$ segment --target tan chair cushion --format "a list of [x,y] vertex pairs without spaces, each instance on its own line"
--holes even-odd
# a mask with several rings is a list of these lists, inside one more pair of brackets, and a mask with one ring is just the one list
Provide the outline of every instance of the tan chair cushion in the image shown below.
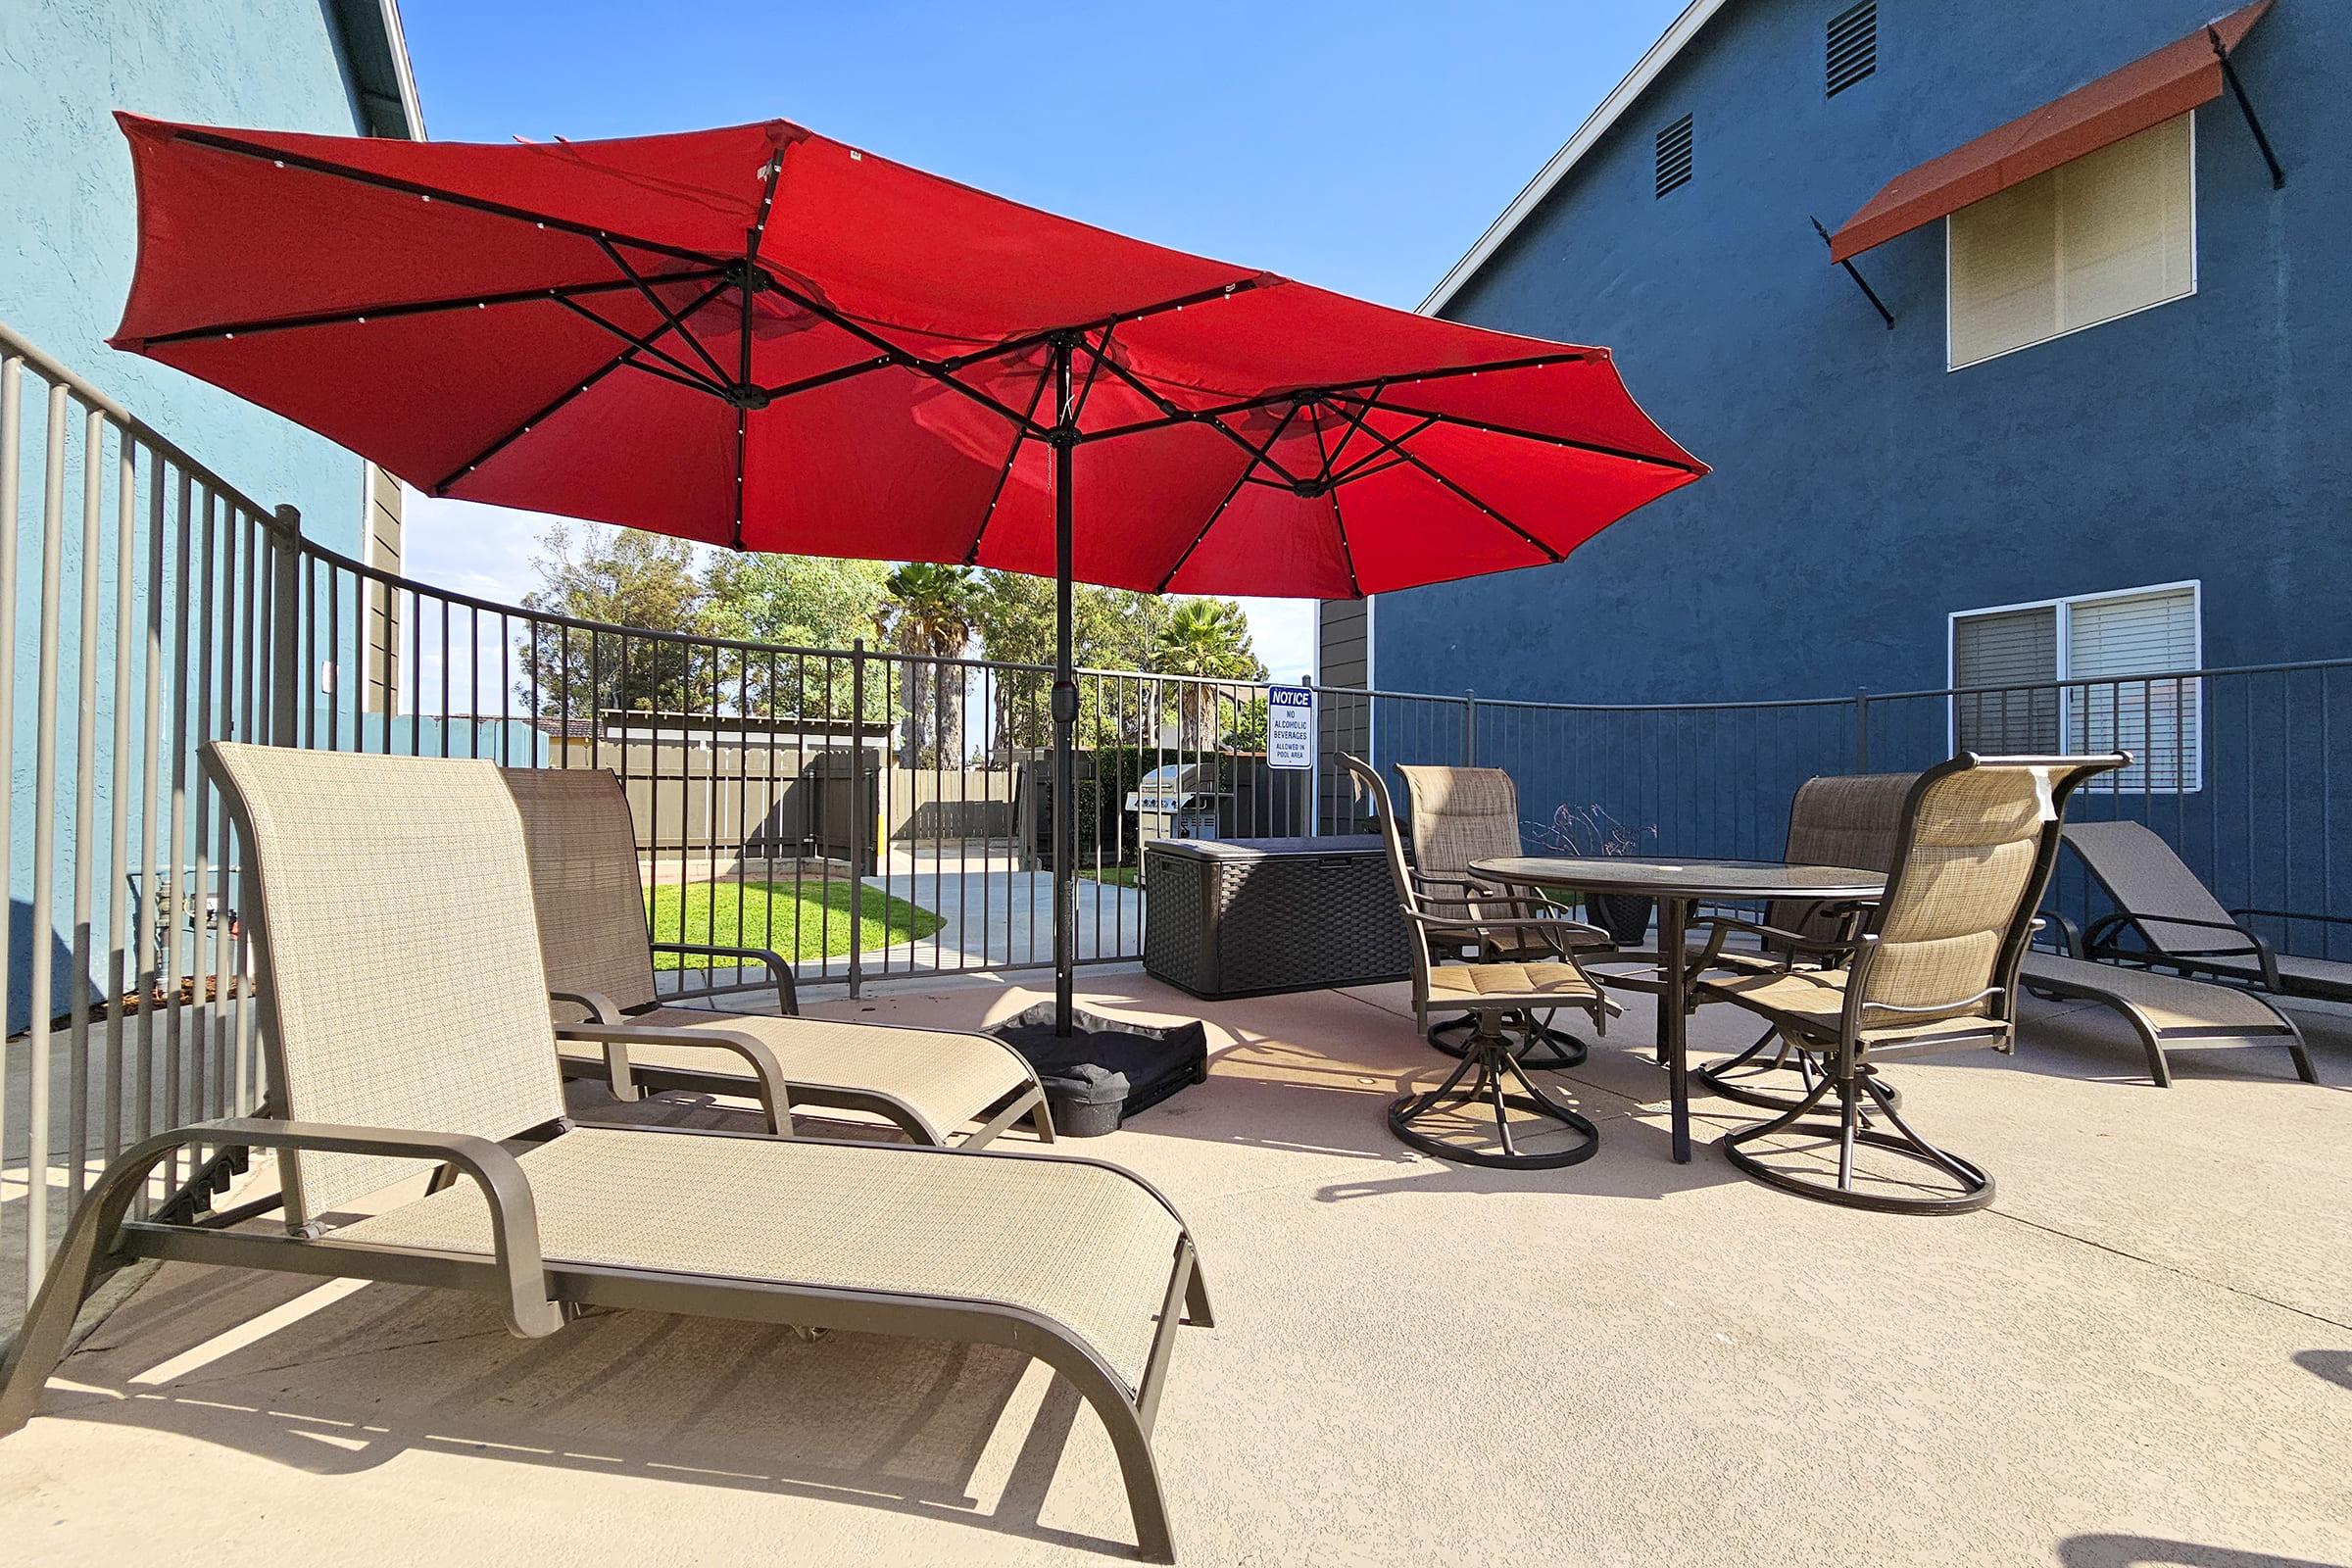
[[[1834,1040],[1840,1028],[1848,972],[1844,970],[1780,970],[1760,967],[1750,970],[1744,965],[1733,973],[1713,972],[1696,982],[1700,1001],[1731,1001],[1752,1011]],[[1963,1039],[1996,1036],[2003,1027],[1998,1021],[1982,1017],[1957,1017],[1915,1023],[1875,1023],[1871,1014],[1865,1013],[1862,1040],[1866,1044],[1907,1042],[1945,1036]]]
[[1511,961],[1434,965],[1430,974],[1430,1000],[1433,1005],[1507,1004],[1516,1001],[1532,1000],[1553,1005],[1589,1001],[1597,996],[1595,986],[1571,964],[1557,962],[1516,962]]

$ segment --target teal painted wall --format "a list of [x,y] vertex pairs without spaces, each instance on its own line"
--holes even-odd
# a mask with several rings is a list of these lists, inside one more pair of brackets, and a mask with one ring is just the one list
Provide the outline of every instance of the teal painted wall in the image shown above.
[[[363,465],[351,453],[171,368],[106,348],[103,341],[118,319],[135,261],[136,229],[129,157],[111,116],[117,108],[167,118],[349,134],[359,127],[354,99],[323,0],[8,0],[0,5],[0,320],[107,392],[262,505],[299,507],[308,532],[335,550],[359,554]],[[24,1027],[31,956],[44,943],[61,961],[72,946],[69,879],[75,850],[72,788],[80,712],[74,698],[85,655],[98,661],[101,705],[112,686],[114,572],[101,569],[101,617],[86,634],[79,621],[80,415],[72,415],[60,601],[64,618],[54,682],[60,705],[56,914],[47,933],[29,931],[35,815],[33,732],[37,717],[43,383],[26,375],[18,574],[0,590],[15,595],[15,717],[10,752],[8,1029]],[[94,713],[93,762],[97,768],[91,951],[104,955],[107,900],[119,868],[104,864],[113,709]],[[55,993],[61,1008],[76,995],[76,983],[59,971]],[[103,537],[113,538],[111,443]]]

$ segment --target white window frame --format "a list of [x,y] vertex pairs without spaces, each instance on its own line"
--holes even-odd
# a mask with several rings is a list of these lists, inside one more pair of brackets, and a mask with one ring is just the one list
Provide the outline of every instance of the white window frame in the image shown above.
[[1953,311],[1951,215],[1944,217],[1944,313],[1947,374],[1988,364],[2152,310],[2195,297],[2200,288],[2197,113],[2192,109],[2183,113],[2189,123],[2188,171],[2189,174],[2189,284],[2183,292],[2042,337],[2000,352],[1960,363],[1954,363],[1952,331]]
[[[2059,739],[2062,749],[2070,730],[2076,691],[2062,683],[2076,678],[2072,672],[2072,610],[2078,606],[2186,590],[2190,596],[2194,652],[2190,668],[2202,670],[2205,661],[2201,579],[2184,579],[1948,612],[1945,638],[1946,663],[1947,754],[1957,754],[1957,626],[1961,620],[2011,612],[2047,609],[2056,612],[2055,649]],[[2207,744],[2203,679],[2181,682],[2195,719],[2195,744],[2183,760],[2185,777],[2167,790],[2146,789],[2146,793],[2184,796],[2202,793],[2204,782],[2203,755]],[[2101,784],[2124,793],[2142,793],[2141,788],[2125,789],[2114,781],[2122,776],[2114,773],[2090,781],[2085,787],[2096,791]],[[2108,677],[2121,684],[2136,677]]]

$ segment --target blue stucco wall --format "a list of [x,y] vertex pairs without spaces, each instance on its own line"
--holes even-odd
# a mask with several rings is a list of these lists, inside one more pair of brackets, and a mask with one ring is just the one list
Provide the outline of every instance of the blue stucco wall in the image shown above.
[[[1592,703],[1704,702],[1943,686],[1948,612],[2186,578],[2202,579],[2206,662],[2228,664],[2352,654],[2340,601],[2352,568],[2352,403],[2343,390],[2352,368],[2352,140],[2343,133],[2352,28],[2338,0],[2282,0],[2240,49],[2237,64],[2289,174],[2276,193],[2245,125],[2227,96],[2196,113],[2198,291],[2193,297],[1968,368],[1945,371],[1943,225],[1932,224],[1866,254],[1859,265],[1899,318],[1890,332],[1826,254],[1807,218],[1836,227],[1892,175],[2199,26],[2221,0],[1880,0],[1878,74],[1831,100],[1822,95],[1823,26],[1837,0],[1736,0],[1649,89],[1446,312],[1483,324],[1612,346],[1635,396],[1716,472],[1606,532],[1561,566],[1387,596],[1377,604],[1376,683],[1391,690],[1493,689],[1498,666],[1516,695]],[[1652,196],[1652,135],[1686,111],[1693,116],[1696,177],[1661,201]]]
[[[111,117],[117,107],[169,118],[350,134],[360,123],[323,0],[14,0],[0,6],[0,319],[112,395],[264,506],[295,505],[309,532],[338,551],[359,553],[363,465],[350,453],[170,368],[105,348],[103,340],[118,319],[134,264],[136,229],[129,158]],[[43,383],[26,375],[19,575],[0,591],[15,594],[17,645],[8,893],[11,905],[7,1027],[23,1028],[31,956],[44,943],[61,962],[72,941],[67,883],[78,848],[71,807],[78,711],[73,701],[85,657],[100,661],[94,743],[99,838],[110,815],[113,568],[102,569],[101,621],[86,640],[79,625],[80,413],[72,414],[61,603],[64,614],[55,686],[61,697],[56,916],[50,932],[29,931],[34,798]],[[109,888],[122,869],[104,864],[102,843],[94,844],[93,953],[104,955]],[[76,995],[76,981],[59,971],[55,993],[61,1008]],[[103,535],[111,541],[114,525],[111,456]]]

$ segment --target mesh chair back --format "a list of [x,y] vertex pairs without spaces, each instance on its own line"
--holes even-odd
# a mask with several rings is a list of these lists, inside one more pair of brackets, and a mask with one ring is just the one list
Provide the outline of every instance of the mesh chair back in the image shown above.
[[[1410,912],[1419,907],[1391,794],[1378,771],[1359,757],[1342,753],[1340,760],[1369,802],[1401,906]],[[1427,934],[1418,921],[1406,920],[1408,944],[1412,957],[1417,994],[1425,996],[1430,965]]]
[[1459,878],[1477,859],[1519,856],[1523,853],[1515,786],[1508,772],[1496,768],[1398,765],[1408,798],[1413,863],[1425,877]]
[[[1966,755],[1922,773],[1913,785],[1887,888],[1867,928],[1879,938],[1862,1000],[1911,1010],[1903,1021],[1973,1015],[2007,1016],[2014,977],[2054,862],[2065,799],[2082,778],[2123,764],[2121,758],[1981,759]],[[1881,1012],[1864,1022],[1883,1025],[1895,1020]]]
[[[1852,867],[1885,873],[1891,867],[1897,852],[1905,803],[1919,776],[1916,772],[1814,777],[1801,786],[1792,799],[1785,858],[1792,863]],[[1764,923],[1816,940],[1834,940],[1840,932],[1840,918],[1824,912],[1822,900],[1779,900],[1768,905]]]
[[[2069,824],[2063,836],[2118,907],[2135,912],[2168,913],[2194,920],[2232,924],[2232,917],[2166,841],[2139,822],[2121,820]],[[2230,932],[2150,919],[2138,923],[2147,940],[2157,951],[2195,952],[2229,944]]]
[[599,993],[624,1010],[654,1004],[657,995],[634,827],[626,798],[616,776],[608,769],[502,769],[522,825],[548,985],[557,991]]
[[[289,1119],[509,1138],[565,1114],[521,829],[514,803],[491,762],[324,753],[217,742],[206,745],[205,758],[244,828],[246,900],[260,953],[265,1035],[278,1105]],[[415,1160],[308,1152],[280,1155],[288,1224],[300,1225],[418,1170]]]

